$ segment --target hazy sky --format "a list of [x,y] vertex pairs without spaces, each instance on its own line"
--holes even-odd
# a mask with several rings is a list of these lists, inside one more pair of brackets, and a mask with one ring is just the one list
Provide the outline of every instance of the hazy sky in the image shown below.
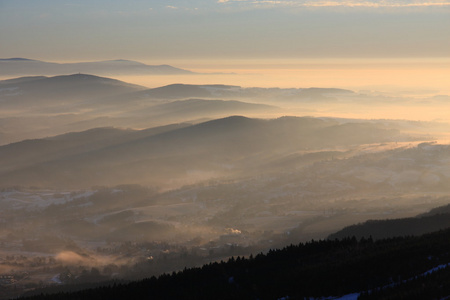
[[179,59],[294,58],[298,59],[307,58],[335,57],[339,58],[408,57],[430,58],[450,56],[450,0],[426,0],[408,1],[402,0],[358,1],[354,0],[342,1],[279,0],[275,1],[253,0],[154,0],[150,1],[136,0],[121,1],[113,0],[74,1],[62,0],[0,0],[0,58],[21,57],[54,61],[71,61],[125,58],[145,61]]

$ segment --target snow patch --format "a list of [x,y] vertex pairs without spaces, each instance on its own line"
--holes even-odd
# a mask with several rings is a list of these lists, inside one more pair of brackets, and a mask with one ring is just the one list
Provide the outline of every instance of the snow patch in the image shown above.
[[328,298],[328,299],[332,300],[330,299],[337,300],[357,300],[360,295],[360,293],[351,293],[353,294],[348,294],[340,297],[334,298]]
[[59,277],[59,274],[56,275],[51,278],[51,282],[53,282],[57,284],[62,284],[62,282]]
[[69,191],[65,191],[33,190],[14,190],[5,190],[0,192],[0,207],[7,209],[25,209],[30,210],[44,208],[53,204],[63,204],[79,198],[86,198],[90,196],[95,192],[91,191],[85,191],[74,193]]
[[428,275],[439,270],[447,268],[449,265],[450,267],[450,263],[446,264],[443,264],[431,269],[420,275],[419,276],[419,277]]

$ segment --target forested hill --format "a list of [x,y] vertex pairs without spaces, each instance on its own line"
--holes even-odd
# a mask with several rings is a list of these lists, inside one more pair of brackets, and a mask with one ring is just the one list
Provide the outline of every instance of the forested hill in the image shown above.
[[[288,246],[280,250],[274,250],[248,258],[232,258],[225,262],[214,262],[199,268],[186,269],[179,272],[125,284],[119,284],[71,293],[60,293],[49,295],[52,290],[46,290],[43,294],[26,299],[148,299],[279,299],[285,297],[291,299],[304,299],[304,297],[326,297],[339,296],[355,293],[361,294],[361,298],[377,299],[374,295],[379,295],[385,299],[440,299],[450,295],[449,277],[450,269],[450,229],[416,237],[400,237],[380,240],[348,238],[337,240],[312,241],[308,243]],[[406,298],[402,298],[405,293],[395,291],[403,288],[411,282],[415,282],[415,289],[411,290]],[[439,266],[441,270],[434,272],[429,271]],[[364,291],[370,291],[372,298]],[[393,293],[394,297],[389,298],[389,293]]]
[[443,213],[437,213],[433,215],[425,214],[425,215],[412,218],[408,218],[385,220],[370,220],[363,223],[349,226],[329,236],[328,239],[338,239],[349,236],[355,236],[357,239],[365,236],[371,236],[375,239],[387,238],[399,236],[419,235],[436,231],[441,229],[450,228],[450,213]]

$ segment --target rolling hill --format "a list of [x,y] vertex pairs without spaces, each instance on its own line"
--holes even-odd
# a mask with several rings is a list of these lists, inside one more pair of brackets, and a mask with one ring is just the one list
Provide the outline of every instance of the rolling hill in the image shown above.
[[47,77],[40,76],[32,77],[24,77],[0,81],[0,100],[3,108],[0,114],[0,145],[27,139],[33,139],[57,135],[72,131],[81,131],[99,127],[146,128],[184,122],[196,122],[234,115],[241,115],[258,116],[267,114],[271,115],[279,113],[281,109],[277,107],[268,105],[234,100],[209,99],[189,99],[182,96],[188,96],[191,89],[192,95],[211,96],[207,88],[227,88],[223,86],[196,86],[174,85],[159,88],[151,89],[108,78],[82,74]]
[[434,208],[429,212],[413,218],[408,218],[385,220],[370,220],[360,224],[349,226],[329,236],[328,239],[340,239],[346,237],[350,237],[354,236],[359,239],[363,237],[368,237],[370,236],[375,239],[391,238],[398,236],[416,236],[449,228],[450,226],[450,214],[449,209],[450,205]]
[[[94,184],[146,183],[163,184],[168,179],[185,179],[190,171],[205,172],[220,176],[251,170],[269,158],[305,150],[319,149],[325,147],[391,141],[400,137],[400,132],[374,124],[364,124],[356,123],[340,124],[334,121],[311,118],[289,117],[270,120],[254,119],[236,116],[224,118],[163,132],[157,134],[124,141],[126,135],[136,136],[134,132],[122,131],[112,131],[121,137],[103,144],[87,139],[83,142],[78,141],[73,145],[78,151],[43,146],[41,156],[48,159],[34,162],[31,158],[27,166],[24,160],[11,159],[8,170],[0,175],[3,185],[27,184],[34,185],[85,187]],[[36,152],[28,144],[56,144],[61,139],[53,139],[44,141],[31,141],[0,147],[0,152],[11,153],[22,153],[22,157],[31,157],[35,159]],[[11,165],[15,160],[18,166]]]
[[331,241],[314,241],[289,246],[247,258],[233,257],[226,262],[215,262],[196,268],[192,268],[128,283],[117,283],[70,293],[61,291],[58,287],[39,290],[27,299],[122,299],[128,297],[135,299],[147,299],[150,294],[152,299],[318,299],[363,299],[446,299],[450,294],[450,288],[448,281],[450,270],[449,263],[450,229],[417,237],[401,237],[380,240],[376,242],[370,239],[347,239]]
[[16,109],[20,104],[33,105],[51,105],[53,100],[65,103],[72,103],[76,100],[81,101],[85,101],[91,99],[123,94],[145,89],[145,87],[139,86],[108,78],[84,74],[73,74],[71,75],[62,75],[51,77],[44,77],[40,76],[32,77],[25,77],[0,81],[0,98],[2,101],[2,106],[13,107]]

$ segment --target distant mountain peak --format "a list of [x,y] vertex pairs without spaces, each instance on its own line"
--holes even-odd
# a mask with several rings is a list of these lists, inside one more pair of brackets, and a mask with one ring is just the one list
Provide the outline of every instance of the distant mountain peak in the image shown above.
[[[80,72],[84,73],[100,75],[158,75],[193,74],[194,72],[182,69],[165,64],[159,65],[149,65],[135,61],[122,59],[99,61],[64,63],[60,63],[41,61],[22,58],[8,58],[6,59],[0,59],[0,75],[7,76],[20,76],[43,75],[54,75],[76,73]],[[33,62],[31,65],[23,62]]]
[[53,76],[56,77],[69,77],[92,78],[111,79],[109,78],[103,77],[95,75],[88,74],[84,73],[74,73],[76,74],[63,75]]
[[116,60],[112,60],[110,61],[119,62],[136,62],[136,63],[138,62],[130,60],[122,59],[114,59]]
[[49,81],[73,83],[79,82],[77,83],[94,83],[118,85],[126,86],[135,88],[140,89],[145,89],[145,87],[137,85],[124,82],[116,79],[89,74],[81,73],[74,74],[64,75],[59,75],[45,78]]
[[201,85],[201,87],[209,89],[228,89],[237,88],[241,88],[241,86],[234,85],[218,84],[209,84],[205,85]]
[[89,74],[81,73],[74,73],[76,74],[60,75],[49,77],[49,79],[80,79],[99,80],[106,80],[115,81],[115,79],[107,78]]
[[137,61],[122,59],[114,59],[116,60],[112,60],[100,61],[103,63],[116,63],[123,64],[136,65],[140,65],[145,66],[146,64]]

